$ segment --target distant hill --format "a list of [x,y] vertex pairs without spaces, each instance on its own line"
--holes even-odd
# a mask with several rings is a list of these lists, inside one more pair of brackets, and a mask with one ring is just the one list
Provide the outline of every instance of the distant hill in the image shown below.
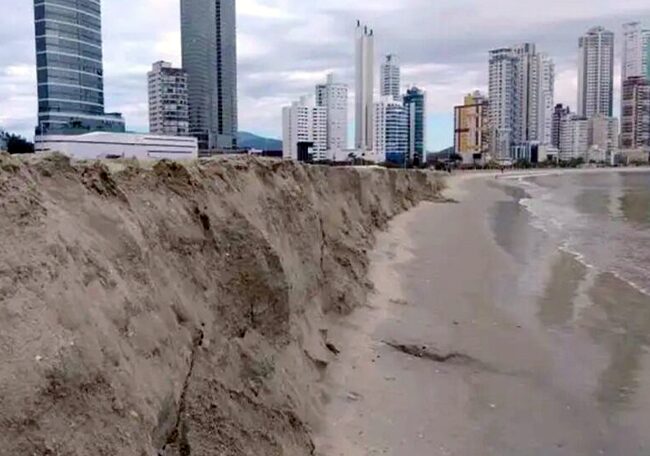
[[447,158],[452,154],[455,152],[455,148],[456,147],[452,146],[445,149],[441,150],[437,152],[432,152],[428,154],[428,156],[438,158]]
[[238,132],[238,147],[245,149],[274,150],[282,150],[282,141],[277,139],[262,137],[249,132]]

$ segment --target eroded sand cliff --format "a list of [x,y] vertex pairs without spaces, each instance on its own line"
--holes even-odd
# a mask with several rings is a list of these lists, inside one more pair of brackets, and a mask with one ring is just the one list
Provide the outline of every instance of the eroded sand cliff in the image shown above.
[[186,166],[166,161],[154,165],[74,163],[59,155],[25,162],[0,154],[0,454],[13,455],[306,455],[314,452],[310,431],[327,396],[319,381],[336,349],[336,342],[328,339],[328,320],[363,304],[370,287],[367,281],[367,249],[372,245],[374,232],[396,214],[438,194],[441,183],[432,173],[366,169],[310,167],[284,162],[241,159],[213,160]]

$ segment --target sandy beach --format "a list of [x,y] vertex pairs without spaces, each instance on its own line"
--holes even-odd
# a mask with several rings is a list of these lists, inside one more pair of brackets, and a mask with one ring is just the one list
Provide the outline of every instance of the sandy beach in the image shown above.
[[370,278],[376,289],[367,306],[339,325],[332,337],[342,342],[342,352],[327,374],[327,383],[331,393],[326,422],[317,441],[318,454],[331,456],[380,455],[518,455],[645,455],[650,451],[650,438],[646,429],[650,413],[650,374],[647,335],[650,330],[650,303],[649,298],[615,276],[591,269],[563,250],[546,233],[532,227],[530,214],[518,202],[527,194],[504,179],[476,175],[452,177],[447,195],[458,203],[426,203],[396,219],[379,238],[372,256]]

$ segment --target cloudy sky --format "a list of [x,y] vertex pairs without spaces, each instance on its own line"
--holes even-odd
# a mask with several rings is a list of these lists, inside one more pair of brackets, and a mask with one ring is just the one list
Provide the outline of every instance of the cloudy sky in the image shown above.
[[[378,66],[382,53],[397,53],[402,61],[404,85],[417,84],[428,91],[428,149],[436,150],[452,144],[453,106],[459,103],[466,92],[485,88],[487,83],[487,50],[529,40],[554,57],[557,67],[556,101],[576,105],[577,79],[576,70],[577,38],[590,26],[603,25],[617,32],[617,58],[619,54],[621,25],[629,20],[641,20],[650,27],[650,1],[642,0],[321,0],[237,0],[238,18],[240,129],[274,137],[281,135],[281,106],[302,95],[313,93],[313,86],[331,72],[353,86],[353,41],[355,21],[358,17],[375,28]],[[146,73],[154,60],[166,59],[180,66],[179,0],[103,0],[106,109],[124,113],[129,131],[147,131]],[[32,0],[0,0],[0,110],[0,127],[32,138],[36,119],[36,91],[34,61],[33,6]]]

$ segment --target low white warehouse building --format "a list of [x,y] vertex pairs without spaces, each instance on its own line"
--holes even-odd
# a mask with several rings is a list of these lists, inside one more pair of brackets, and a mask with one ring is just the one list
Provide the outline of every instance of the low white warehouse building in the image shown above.
[[58,152],[76,159],[100,159],[135,158],[141,160],[153,160],[162,159],[179,160],[198,159],[198,143],[196,138],[190,137],[184,137],[162,136],[143,134],[96,132],[80,135],[49,135],[36,137],[35,146],[36,153],[47,153]]

